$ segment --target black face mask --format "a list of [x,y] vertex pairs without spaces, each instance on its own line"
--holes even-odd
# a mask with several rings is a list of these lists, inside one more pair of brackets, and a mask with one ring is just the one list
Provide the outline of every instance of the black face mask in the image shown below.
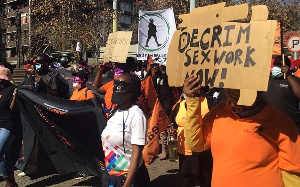
[[131,86],[131,84],[120,80],[114,80],[114,85],[112,97],[112,104],[114,104],[121,105],[123,102],[124,94],[129,92],[128,91],[130,90]]
[[9,81],[0,79],[0,90],[2,90],[7,87],[9,87],[10,83]]
[[112,104],[121,105],[123,102],[123,93],[114,91],[112,95],[112,101],[111,99],[112,103]]
[[158,69],[155,73],[156,76],[162,76],[162,72]]

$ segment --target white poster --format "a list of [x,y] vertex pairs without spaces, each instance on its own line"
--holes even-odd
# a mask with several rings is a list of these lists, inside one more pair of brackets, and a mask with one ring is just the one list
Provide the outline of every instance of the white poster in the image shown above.
[[174,19],[173,7],[168,9],[161,10],[155,11],[139,11],[139,18],[138,49],[137,60],[147,60],[148,55],[152,55],[152,59],[158,59],[158,61],[164,64],[166,63],[168,48],[171,41],[173,35],[176,30],[175,17]]

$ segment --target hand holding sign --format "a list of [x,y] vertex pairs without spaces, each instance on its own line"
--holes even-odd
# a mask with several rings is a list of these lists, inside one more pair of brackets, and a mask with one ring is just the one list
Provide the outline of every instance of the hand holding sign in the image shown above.
[[184,83],[183,90],[187,97],[198,97],[199,95],[199,91],[201,87],[201,85],[199,85],[200,80],[198,76],[192,75],[186,79]]

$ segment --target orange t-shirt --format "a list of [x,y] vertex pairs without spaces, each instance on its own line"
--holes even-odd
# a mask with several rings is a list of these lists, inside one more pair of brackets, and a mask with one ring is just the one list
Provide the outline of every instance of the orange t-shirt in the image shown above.
[[[284,187],[281,175],[281,170],[298,173],[300,173],[300,142],[299,131],[288,116],[276,109],[267,104],[263,110],[253,116],[246,118],[241,118],[231,111],[227,104],[224,101],[212,109],[203,119],[203,136],[206,141],[210,145],[214,162],[213,164],[212,187],[267,187]],[[257,127],[261,127],[258,132]]]
[[70,99],[71,100],[81,101],[86,100],[93,98],[95,98],[95,97],[94,93],[90,90],[89,89],[86,93],[86,89],[88,89],[87,87],[85,88],[79,90],[79,89],[74,90],[74,91]]
[[295,76],[300,78],[300,68],[298,68],[296,72],[294,74]]
[[105,92],[104,98],[106,106],[106,109],[112,109],[116,106],[114,105],[113,105],[111,101],[113,92],[114,82],[115,81],[111,81],[103,85],[103,87],[106,93]]
[[[192,155],[192,151],[188,148],[186,144],[184,132],[184,128],[186,123],[186,109],[185,105],[186,101],[184,99],[183,101],[179,103],[179,109],[175,119],[176,123],[178,126],[178,139],[177,143],[178,153],[185,155]],[[201,112],[202,118],[207,112],[208,114],[209,110],[206,98],[202,98],[201,101]]]

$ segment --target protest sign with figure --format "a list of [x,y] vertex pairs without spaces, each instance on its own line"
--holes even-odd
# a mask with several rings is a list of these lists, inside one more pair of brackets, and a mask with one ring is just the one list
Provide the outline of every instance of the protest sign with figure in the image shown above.
[[[252,6],[252,13],[250,23],[245,22],[248,15],[248,4],[225,7],[225,2],[209,6],[196,8],[189,14],[181,15],[183,21],[179,26],[181,30],[176,31],[173,36],[168,53],[168,61],[173,64],[167,66],[167,72],[170,86],[182,86],[186,77],[194,74],[200,76],[200,85],[205,86],[223,88],[241,89],[241,94],[239,104],[248,106],[252,105],[256,97],[256,91],[266,91],[268,85],[269,71],[271,63],[272,52],[277,21],[273,20],[267,20],[268,14],[268,8],[264,5]],[[238,22],[235,20],[242,20],[243,22]]]
[[173,8],[168,9],[153,11],[140,11],[139,18],[138,49],[137,60],[147,60],[148,55],[151,55],[154,59],[158,58],[165,62],[167,57],[168,48],[173,34],[176,30],[175,18],[174,17]]

